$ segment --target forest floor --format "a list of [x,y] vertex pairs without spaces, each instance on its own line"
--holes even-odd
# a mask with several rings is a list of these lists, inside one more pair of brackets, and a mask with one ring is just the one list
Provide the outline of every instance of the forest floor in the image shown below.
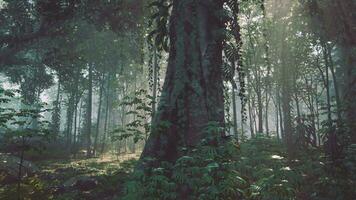
[[[117,198],[123,188],[124,183],[134,166],[139,155],[135,154],[128,154],[120,156],[115,156],[107,155],[96,158],[84,159],[86,158],[70,159],[62,159],[39,161],[32,162],[36,167],[36,171],[23,178],[20,192],[23,199],[43,200],[52,199],[64,200],[77,199],[99,200],[113,199]],[[0,187],[0,199],[18,199],[17,180],[6,177],[0,170]]]
[[[250,197],[246,199],[279,200],[295,199],[299,200],[320,199],[351,200],[355,195],[355,182],[351,180],[347,174],[343,173],[343,169],[339,168],[330,169],[329,164],[323,154],[321,149],[313,148],[307,148],[298,152],[295,159],[287,159],[286,150],[280,142],[274,139],[262,138],[247,141],[241,145],[239,153],[239,160],[236,161],[236,170],[247,183],[247,187],[242,190]],[[0,199],[18,199],[18,194],[22,195],[23,199],[33,199],[37,200],[48,199],[68,200],[71,199],[99,200],[119,199],[122,195],[125,182],[127,181],[139,155],[135,154],[130,154],[117,157],[108,155],[98,158],[84,159],[86,158],[65,160],[58,159],[33,162],[38,168],[35,173],[23,178],[20,193],[17,192],[17,180],[5,180],[0,167]]]

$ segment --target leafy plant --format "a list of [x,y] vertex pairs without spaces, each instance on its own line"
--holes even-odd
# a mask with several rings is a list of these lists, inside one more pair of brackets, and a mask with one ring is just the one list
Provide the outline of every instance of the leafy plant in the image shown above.
[[120,104],[121,105],[130,106],[134,108],[126,112],[126,115],[133,116],[133,120],[129,123],[124,126],[123,125],[119,126],[114,130],[112,131],[112,135],[111,137],[112,141],[119,141],[124,140],[128,138],[133,138],[134,142],[136,143],[141,140],[147,140],[149,134],[151,129],[150,122],[150,116],[152,116],[152,109],[150,105],[152,104],[152,97],[146,93],[148,91],[141,89],[143,90],[135,91],[133,95],[126,96]]
[[138,199],[142,198],[149,199],[241,199],[245,196],[245,191],[249,186],[248,182],[242,178],[240,173],[235,170],[235,161],[238,150],[238,146],[234,140],[221,139],[220,135],[222,128],[211,122],[207,127],[205,131],[207,135],[196,148],[182,148],[179,158],[174,163],[162,162],[156,167],[142,171],[138,170],[133,174],[132,179],[126,186],[126,195],[124,199]]

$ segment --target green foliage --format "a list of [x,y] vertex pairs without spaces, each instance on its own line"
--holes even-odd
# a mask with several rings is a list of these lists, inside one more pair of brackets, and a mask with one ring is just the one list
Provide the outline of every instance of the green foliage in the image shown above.
[[127,116],[131,116],[134,120],[124,126],[119,126],[114,130],[112,132],[111,137],[112,141],[119,141],[124,140],[128,138],[133,138],[134,142],[136,143],[141,140],[146,140],[150,132],[151,128],[149,117],[152,115],[152,109],[150,105],[152,104],[152,96],[148,95],[146,90],[141,89],[141,90],[136,91],[131,95],[124,97],[122,103],[121,101],[120,106],[128,106],[134,109],[125,112]]
[[149,33],[148,38],[149,42],[153,37],[154,39],[154,43],[158,50],[164,50],[168,52],[168,44],[169,40],[168,35],[168,24],[170,13],[169,9],[172,5],[170,0],[155,0],[149,4],[153,14],[150,16],[150,20],[151,20],[150,24],[151,26],[154,22],[154,27],[152,31]]
[[21,198],[25,200],[40,199],[53,199],[53,196],[47,192],[46,188],[48,185],[42,180],[38,177],[37,176],[33,176],[31,177],[27,177],[22,180],[21,186],[21,190],[17,191],[16,186],[17,185],[7,185],[0,189],[0,199],[17,200],[15,199],[18,199],[17,193],[18,194],[19,191],[21,193]]
[[[353,188],[355,182],[350,175],[346,173],[342,166],[335,168],[330,165],[319,149],[307,148],[299,152],[296,160],[288,160],[284,146],[275,139],[259,136],[240,145],[233,141],[214,143],[216,138],[209,137],[201,143],[199,147],[190,150],[186,148],[182,149],[183,154],[173,163],[162,162],[157,166],[144,172],[139,170],[133,173],[131,179],[126,183],[124,199],[206,199],[235,199],[258,200],[272,200],[317,199],[327,200],[342,199],[352,199],[356,196]],[[353,155],[351,152],[344,163],[350,170],[354,169]],[[209,132],[216,133],[219,129],[211,125]]]
[[41,136],[48,135],[48,129],[45,128],[49,125],[48,121],[38,121],[42,117],[41,113],[49,111],[47,110],[41,110],[41,108],[34,108],[18,109],[12,108],[8,105],[15,99],[16,91],[10,90],[6,90],[0,87],[0,126],[3,130],[2,136],[8,139],[12,138],[27,137]]
[[200,143],[200,145],[193,149],[181,148],[181,156],[174,163],[162,162],[157,167],[146,169],[145,172],[138,170],[133,174],[132,179],[126,185],[126,196],[123,198],[128,200],[135,199],[205,199],[239,199],[243,197],[249,185],[247,181],[242,178],[240,173],[235,170],[235,162],[238,151],[238,146],[234,140],[227,140],[221,139],[217,133],[221,133],[221,129],[213,123],[206,127],[207,138]]

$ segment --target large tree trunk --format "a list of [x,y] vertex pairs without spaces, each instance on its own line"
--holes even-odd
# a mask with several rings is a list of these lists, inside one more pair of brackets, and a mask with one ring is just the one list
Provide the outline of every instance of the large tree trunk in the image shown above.
[[[284,132],[285,138],[285,142],[287,146],[287,148],[288,154],[290,158],[294,157],[294,146],[293,129],[292,108],[291,104],[292,102],[292,92],[291,90],[294,79],[289,66],[285,59],[285,52],[282,52],[282,70],[281,68],[282,84],[281,91],[282,99],[283,123]],[[285,49],[285,42],[283,42],[282,47],[282,49]]]
[[354,44],[354,47],[349,47],[352,45],[345,45],[344,50],[343,48],[344,54],[345,64],[344,69],[346,76],[346,87],[345,87],[343,92],[344,96],[346,116],[347,122],[351,135],[351,143],[352,143],[356,144],[356,89],[356,44]]
[[159,161],[165,160],[174,162],[179,155],[179,147],[185,146],[188,147],[196,146],[206,135],[204,129],[210,122],[214,122],[219,126],[223,126],[224,122],[224,114],[223,85],[221,68],[222,62],[222,40],[223,24],[218,13],[222,11],[223,7],[223,0],[174,0],[170,21],[170,51],[167,71],[160,102],[156,113],[153,120],[153,129],[144,148],[141,158],[151,157],[155,158]]
[[342,52],[344,62],[342,65],[343,71],[345,75],[345,86],[343,91],[345,102],[346,119],[350,130],[351,138],[351,143],[356,143],[356,87],[356,34],[355,29],[356,25],[355,16],[356,2],[352,0],[345,0],[341,1],[336,1],[337,9],[339,13],[339,20],[342,25],[342,30],[341,34],[342,38],[341,42]]

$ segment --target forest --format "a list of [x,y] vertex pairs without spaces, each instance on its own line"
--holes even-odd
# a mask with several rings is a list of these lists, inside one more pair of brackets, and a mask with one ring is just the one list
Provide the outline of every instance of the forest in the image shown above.
[[0,200],[7,200],[261,200],[356,200],[356,0],[0,0]]

